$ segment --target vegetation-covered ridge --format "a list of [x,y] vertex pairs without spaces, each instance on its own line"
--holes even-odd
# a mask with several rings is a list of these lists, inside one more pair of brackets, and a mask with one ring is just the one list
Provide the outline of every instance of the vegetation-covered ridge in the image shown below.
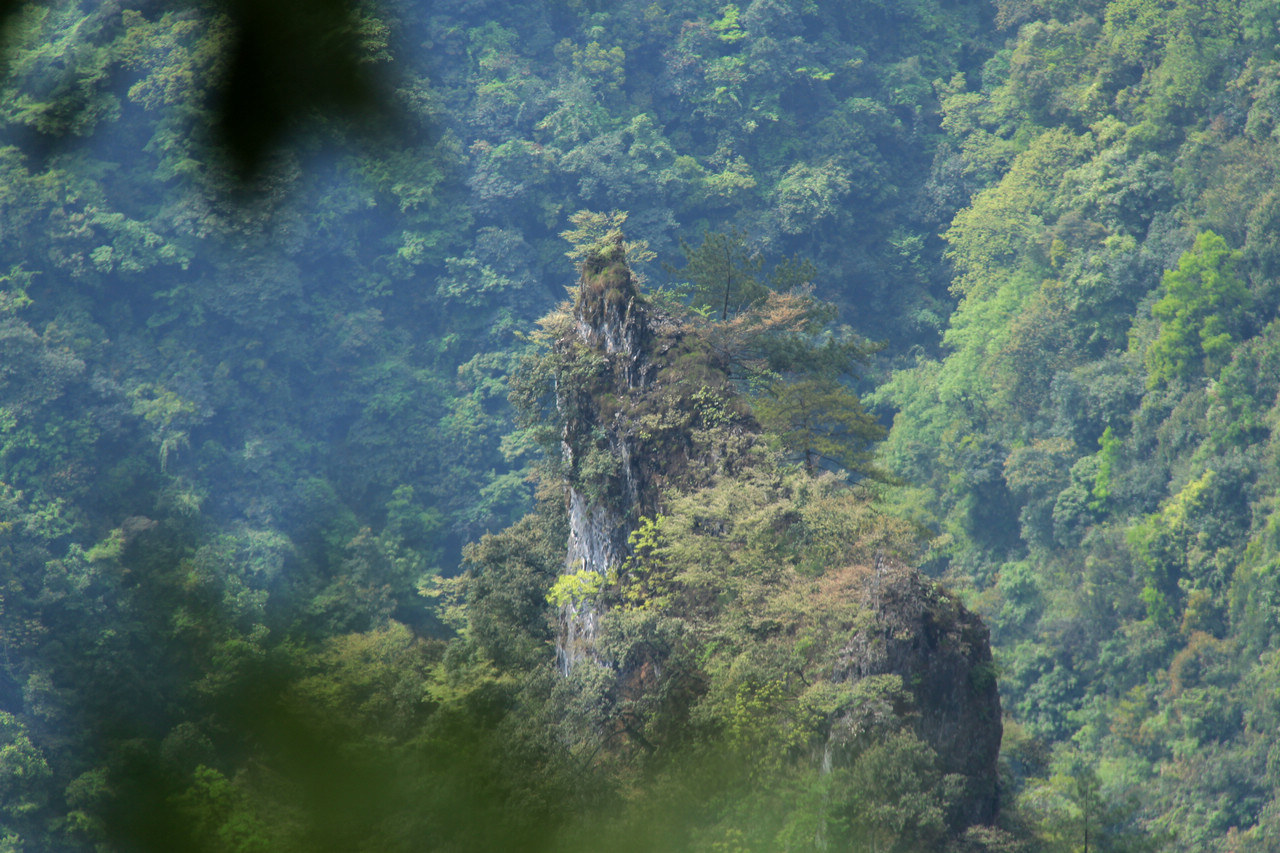
[[[0,677],[0,845],[23,850],[195,850],[529,849],[600,813],[582,780],[614,779],[537,728],[560,704],[519,699],[545,687],[547,592],[564,563],[564,515],[546,512],[510,528],[534,503],[526,476],[536,435],[512,432],[507,380],[522,356],[520,336],[555,302],[570,271],[559,234],[580,211],[632,210],[630,224],[668,261],[709,231],[737,238],[702,243],[745,276],[714,292],[726,349],[755,366],[756,419],[773,423],[788,463],[865,470],[876,427],[850,392],[843,361],[861,347],[837,328],[802,372],[784,353],[740,352],[747,282],[795,251],[812,257],[822,297],[885,319],[911,308],[910,330],[936,329],[945,313],[945,279],[927,264],[940,246],[902,223],[936,222],[954,201],[932,199],[925,185],[939,123],[929,81],[984,56],[981,4],[656,3],[500,2],[258,3],[44,0],[8,4],[0,69]],[[353,118],[318,111],[351,91],[323,89],[330,73],[387,82],[404,131],[351,146]],[[432,578],[457,574],[464,544],[507,528],[472,552],[507,569],[472,575],[465,600],[452,600]],[[209,140],[229,131],[233,146],[262,179],[246,187]],[[710,287],[716,264],[689,259],[676,285]],[[266,122],[233,127],[237,95],[267,108]],[[241,70],[259,45],[260,88]]]
[[[881,850],[941,848],[963,836],[997,838],[997,771],[1001,718],[986,630],[977,617],[902,562],[915,548],[910,529],[877,511],[872,493],[832,472],[810,470],[759,423],[734,374],[735,353],[765,350],[797,335],[813,312],[805,292],[763,295],[736,319],[752,332],[738,336],[671,300],[661,306],[635,288],[619,236],[588,253],[574,299],[542,321],[547,348],[528,362],[517,399],[554,407],[560,425],[548,424],[550,485],[562,484],[569,556],[547,581],[566,700],[580,710],[560,725],[571,750],[589,749],[616,784],[636,774],[647,781],[615,805],[621,822],[694,771],[689,763],[761,762],[743,779],[713,779],[660,844],[650,828],[643,836],[664,850],[698,847],[698,836],[740,835],[761,848],[872,845]],[[484,577],[505,567],[477,559],[502,533],[473,552],[469,581],[494,594],[507,584]],[[892,784],[870,777],[872,765],[897,749],[910,756]],[[486,609],[484,599],[471,599],[472,613]],[[546,390],[541,398],[529,391],[539,381]]]

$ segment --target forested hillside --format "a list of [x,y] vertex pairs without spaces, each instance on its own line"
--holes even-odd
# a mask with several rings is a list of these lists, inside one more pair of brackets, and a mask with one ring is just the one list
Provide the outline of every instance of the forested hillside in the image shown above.
[[931,545],[932,565],[955,583],[968,585],[993,631],[1007,712],[1005,753],[1027,778],[1020,800],[1032,815],[1051,808],[1084,779],[1110,803],[1130,801],[1152,842],[1168,850],[1270,850],[1280,843],[1276,794],[1276,463],[1278,214],[1276,187],[1280,9],[1271,3],[1120,3],[1001,9],[1017,36],[989,60],[979,80],[956,77],[940,87],[947,138],[940,155],[983,183],[945,232],[956,300],[941,352],[896,371],[876,397],[896,417],[884,458],[909,485],[897,497],[900,506],[939,533]]
[[[0,850],[422,850],[741,849],[1270,851],[1280,846],[1280,478],[1272,431],[1280,415],[1280,7],[1270,0],[799,0],[515,3],[480,0],[333,2],[316,18],[276,1],[257,19],[241,3],[42,0],[6,12],[0,85]],[[999,735],[1001,721],[939,712],[959,696],[979,710],[994,678],[1004,716],[999,770],[948,746]],[[619,327],[623,305],[649,319]]]

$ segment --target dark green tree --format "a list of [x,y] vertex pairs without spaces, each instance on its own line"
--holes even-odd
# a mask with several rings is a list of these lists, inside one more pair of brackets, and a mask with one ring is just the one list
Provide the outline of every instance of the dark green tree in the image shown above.
[[759,252],[749,241],[745,232],[732,228],[725,232],[706,232],[699,246],[693,246],[681,237],[680,246],[685,258],[685,264],[682,268],[667,267],[668,274],[676,278],[671,288],[705,317],[717,314],[722,322],[760,302],[769,290],[759,279],[764,261]]
[[1239,337],[1242,316],[1250,301],[1248,287],[1235,271],[1240,253],[1231,250],[1224,239],[1212,231],[1205,231],[1197,237],[1192,248],[1181,257],[1177,268],[1166,273],[1163,279],[1164,295],[1153,305],[1152,312],[1161,325],[1159,335],[1145,352],[1149,386],[1154,386],[1191,375],[1200,369],[1213,374],[1226,363],[1234,341]]

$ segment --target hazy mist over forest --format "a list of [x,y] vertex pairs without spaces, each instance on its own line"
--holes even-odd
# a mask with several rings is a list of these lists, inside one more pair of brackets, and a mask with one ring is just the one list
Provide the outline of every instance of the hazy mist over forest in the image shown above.
[[551,0],[539,4],[470,0],[27,0],[0,9],[0,851],[836,851],[1271,853],[1280,847],[1280,8],[1274,0]]

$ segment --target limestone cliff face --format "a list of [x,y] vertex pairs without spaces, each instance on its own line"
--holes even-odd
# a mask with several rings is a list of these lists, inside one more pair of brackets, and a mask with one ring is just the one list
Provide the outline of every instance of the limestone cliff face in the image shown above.
[[[621,241],[586,259],[572,309],[572,323],[563,324],[553,346],[562,372],[557,381],[557,407],[563,420],[561,451],[567,478],[565,498],[570,530],[564,572],[590,571],[607,578],[626,560],[628,538],[643,516],[654,516],[663,489],[673,485],[687,487],[734,468],[758,431],[750,412],[735,399],[725,367],[704,351],[693,352],[682,325],[643,298],[630,275]],[[576,662],[591,657],[601,616],[598,605],[588,602],[566,604],[560,611],[556,654],[562,671],[568,673]],[[709,438],[708,419],[715,419],[715,438]]]
[[[570,477],[565,500],[570,526],[565,567],[566,572],[592,571],[606,577],[622,563],[638,509],[650,503],[639,463],[635,436],[611,422],[599,403],[604,396],[640,394],[651,382],[652,372],[648,350],[651,337],[647,313],[624,260],[623,249],[620,242],[605,252],[593,255],[585,262],[573,311],[574,324],[571,335],[555,344],[563,357],[584,361],[595,369],[585,378],[587,389],[558,388],[557,404],[565,418],[561,449]],[[557,656],[561,670],[567,674],[574,664],[591,654],[600,616],[594,603],[568,603],[561,609]],[[584,476],[595,476],[595,481],[583,484]]]

